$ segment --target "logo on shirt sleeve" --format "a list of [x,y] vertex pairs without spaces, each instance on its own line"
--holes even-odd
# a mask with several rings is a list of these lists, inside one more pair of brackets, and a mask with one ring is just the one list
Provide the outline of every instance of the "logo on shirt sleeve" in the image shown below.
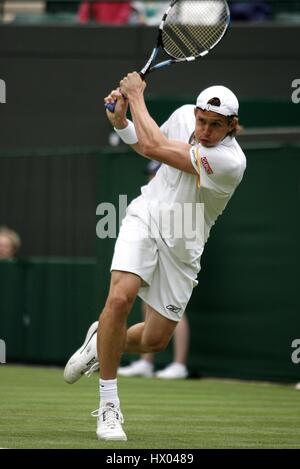
[[207,174],[213,174],[213,171],[206,157],[201,157],[201,162]]

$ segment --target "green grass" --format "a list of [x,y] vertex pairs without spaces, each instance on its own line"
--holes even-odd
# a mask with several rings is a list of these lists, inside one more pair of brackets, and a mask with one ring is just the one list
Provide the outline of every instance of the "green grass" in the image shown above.
[[91,379],[84,378],[74,385],[64,384],[61,369],[1,365],[0,370],[0,447],[9,448],[104,448],[108,449],[131,448],[197,449],[206,448],[300,448],[300,416],[299,412],[300,392],[294,390],[292,386],[258,383],[236,382],[211,379],[172,381],[140,378],[119,378],[119,388],[123,413],[126,419],[124,427],[129,441],[110,443],[97,441],[95,433],[96,419],[90,418],[90,412],[98,407],[98,382],[96,373]]

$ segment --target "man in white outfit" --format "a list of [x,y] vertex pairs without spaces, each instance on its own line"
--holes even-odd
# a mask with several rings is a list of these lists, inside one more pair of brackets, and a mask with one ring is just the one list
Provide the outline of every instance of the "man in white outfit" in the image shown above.
[[[107,110],[107,115],[119,136],[139,154],[161,162],[161,166],[156,175],[147,185],[141,188],[141,195],[129,205],[117,239],[111,269],[111,283],[107,300],[99,319],[90,328],[83,345],[68,361],[64,374],[65,380],[70,383],[77,381],[83,373],[92,371],[100,362],[100,408],[92,414],[97,417],[97,435],[100,440],[126,440],[127,436],[122,427],[123,420],[117,388],[117,371],[122,353],[145,353],[161,351],[166,347],[187,305],[197,281],[201,256],[211,228],[224,209],[242,179],[246,164],[245,156],[234,137],[238,124],[238,100],[230,90],[222,86],[213,86],[201,92],[197,99],[196,106],[186,105],[176,110],[160,129],[148,113],[144,99],[145,83],[136,72],[127,75],[120,83],[120,88],[111,92],[105,99],[106,104],[117,101],[114,114]],[[148,305],[145,321],[127,328],[127,318],[137,295]],[[133,117],[133,123],[126,118],[128,103]]]

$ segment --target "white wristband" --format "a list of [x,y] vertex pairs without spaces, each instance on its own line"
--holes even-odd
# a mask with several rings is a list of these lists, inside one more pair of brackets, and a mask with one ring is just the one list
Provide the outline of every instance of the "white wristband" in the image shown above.
[[114,129],[119,136],[123,141],[125,143],[130,145],[138,143],[138,141],[134,125],[130,120],[128,120],[128,124],[126,128],[122,129],[118,129],[114,128]]

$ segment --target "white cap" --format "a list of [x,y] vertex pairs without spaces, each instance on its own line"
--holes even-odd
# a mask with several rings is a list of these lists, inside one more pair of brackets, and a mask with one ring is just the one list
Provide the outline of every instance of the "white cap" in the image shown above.
[[[239,103],[237,98],[233,92],[229,89],[223,86],[212,86],[207,88],[200,93],[197,99],[196,104],[197,107],[203,110],[211,111],[226,116],[234,115],[238,115]],[[208,101],[213,98],[218,98],[220,101],[220,106],[208,104]]]

